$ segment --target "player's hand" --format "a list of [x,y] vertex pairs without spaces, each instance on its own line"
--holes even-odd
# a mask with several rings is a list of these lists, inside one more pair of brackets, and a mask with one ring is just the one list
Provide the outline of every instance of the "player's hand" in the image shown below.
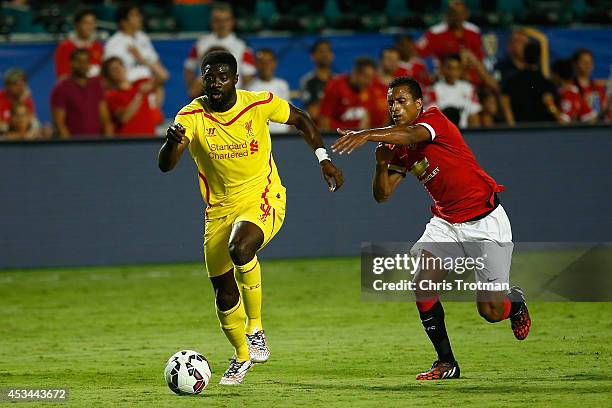
[[389,164],[394,156],[394,150],[393,150],[396,146],[384,143],[379,143],[377,147],[375,152],[376,162],[383,165],[385,164]]
[[368,141],[367,137],[367,133],[364,131],[360,131],[344,130],[338,128],[337,131],[340,136],[332,146],[332,151],[341,154],[345,153],[350,154],[354,150],[364,145]]
[[173,124],[167,129],[166,136],[167,141],[168,141],[172,143],[182,144],[183,142],[183,138],[185,135],[186,131],[184,127],[180,124]]
[[329,160],[323,160],[320,164],[323,177],[327,183],[329,188],[329,192],[333,192],[337,190],[343,185],[344,181],[342,172]]

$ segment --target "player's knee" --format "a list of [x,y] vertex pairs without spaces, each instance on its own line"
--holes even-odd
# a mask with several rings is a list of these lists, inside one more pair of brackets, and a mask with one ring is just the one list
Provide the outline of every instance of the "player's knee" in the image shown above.
[[235,238],[230,241],[229,246],[229,253],[232,260],[235,265],[244,265],[253,259],[258,249],[256,244],[250,240],[246,239]]
[[222,311],[226,311],[231,309],[238,304],[240,295],[237,286],[234,285],[233,287],[221,288],[216,291],[215,296],[216,302],[218,309]]
[[504,304],[498,304],[494,302],[478,302],[478,311],[481,317],[482,317],[486,320],[491,323],[500,322],[503,318],[504,308]]

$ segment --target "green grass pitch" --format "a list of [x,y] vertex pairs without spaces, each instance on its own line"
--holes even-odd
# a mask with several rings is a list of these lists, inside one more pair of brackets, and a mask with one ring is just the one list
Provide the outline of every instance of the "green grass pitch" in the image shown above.
[[[273,354],[269,363],[255,367],[241,387],[221,387],[217,383],[233,352],[219,328],[214,311],[212,290],[200,264],[0,271],[0,387],[69,387],[68,404],[47,404],[43,406],[244,407],[384,406],[484,406],[489,407],[528,406],[608,406],[612,397],[612,303],[529,303],[534,323],[528,340],[520,343],[513,338],[508,321],[492,325],[479,318],[474,303],[446,303],[447,328],[463,373],[460,380],[437,382],[415,382],[414,375],[430,365],[435,358],[412,303],[363,302],[360,297],[359,258],[332,258],[322,259],[264,261],[264,322]],[[173,394],[163,381],[163,367],[168,357],[183,347],[198,350],[209,359],[214,374],[210,386],[198,397],[180,397]]]

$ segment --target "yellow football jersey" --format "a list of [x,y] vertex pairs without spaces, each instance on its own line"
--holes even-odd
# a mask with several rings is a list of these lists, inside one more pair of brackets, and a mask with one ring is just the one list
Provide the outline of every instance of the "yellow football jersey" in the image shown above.
[[284,123],[288,120],[290,112],[289,103],[269,92],[252,92],[237,89],[237,103],[226,112],[214,112],[207,107],[202,98],[197,98],[180,110],[175,118],[175,123],[180,123],[186,130],[186,136],[190,141],[189,150],[198,168],[200,189],[203,197],[207,204],[207,217],[212,218],[222,217],[232,212],[236,205],[250,199],[265,199],[266,195],[284,190],[272,156],[271,139],[268,127],[268,121]]

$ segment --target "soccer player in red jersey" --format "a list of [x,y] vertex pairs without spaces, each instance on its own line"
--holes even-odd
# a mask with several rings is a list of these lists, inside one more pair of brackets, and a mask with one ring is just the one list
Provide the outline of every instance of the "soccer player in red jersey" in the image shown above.
[[[513,244],[510,222],[496,194],[505,189],[481,168],[459,131],[436,107],[423,111],[422,91],[417,81],[407,77],[400,77],[390,82],[388,94],[389,109],[395,125],[359,131],[337,130],[341,136],[332,146],[335,152],[348,153],[370,141],[379,143],[376,152],[376,170],[373,182],[374,197],[379,202],[387,200],[408,172],[412,173],[424,186],[434,201],[432,208],[433,215],[422,236],[412,249],[412,253],[425,258],[442,258],[450,254],[454,259],[461,257],[484,258],[484,268],[476,269],[476,278],[480,284],[493,282],[508,285]],[[448,273],[447,269],[435,269],[439,262],[422,262],[414,277],[416,302],[422,323],[438,355],[431,369],[417,375],[417,380],[432,380],[456,378],[460,376],[459,366],[453,354],[444,323],[444,311],[437,291],[422,288],[420,282],[442,282]],[[523,340],[528,336],[531,322],[522,290],[516,286],[507,291],[478,290],[477,303],[479,314],[488,321],[493,322],[509,319],[516,339]]]

